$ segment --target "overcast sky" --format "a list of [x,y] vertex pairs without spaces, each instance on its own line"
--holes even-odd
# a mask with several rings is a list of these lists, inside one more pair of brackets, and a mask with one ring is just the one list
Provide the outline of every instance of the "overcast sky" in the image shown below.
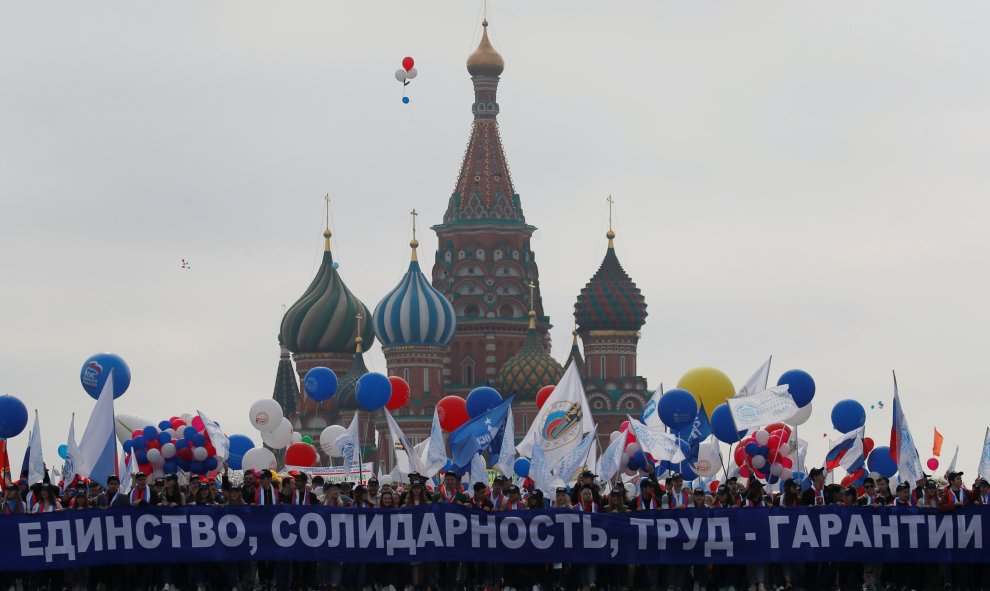
[[[821,460],[834,402],[851,397],[867,406],[867,432],[881,444],[889,438],[890,408],[870,411],[869,404],[892,398],[892,368],[924,462],[930,457],[933,424],[946,434],[946,457],[958,443],[970,483],[987,423],[990,234],[987,230],[990,138],[990,43],[987,2],[600,2],[594,1],[490,2],[492,40],[507,62],[499,90],[501,133],[527,221],[539,228],[533,239],[558,360],[569,349],[574,300],[605,254],[606,195],[614,195],[618,256],[647,298],[649,315],[639,348],[639,368],[654,388],[701,364],[720,367],[739,385],[772,353],[772,379],[793,366],[811,372],[818,384],[814,416],[801,433]],[[158,420],[200,408],[232,432],[257,436],[246,420],[249,403],[272,395],[281,309],[303,293],[319,264],[325,192],[333,196],[334,251],[346,284],[371,308],[398,281],[408,261],[409,209],[418,209],[421,228],[441,221],[468,138],[472,87],[463,62],[480,39],[480,2],[7,2],[0,20],[0,230],[5,245],[0,320],[0,392],[14,394],[40,412],[46,457],[54,464],[73,411],[80,433],[94,403],[79,387],[79,367],[91,353],[112,349],[130,361],[134,382],[116,409]],[[409,54],[419,69],[405,106],[393,72]],[[431,261],[437,238],[422,231],[422,259]],[[13,464],[19,465],[27,431],[11,442]],[[368,357],[372,370],[386,370],[378,344]]]

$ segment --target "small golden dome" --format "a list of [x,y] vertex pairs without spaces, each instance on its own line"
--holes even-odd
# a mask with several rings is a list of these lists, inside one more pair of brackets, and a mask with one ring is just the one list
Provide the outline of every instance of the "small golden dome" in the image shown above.
[[502,57],[494,48],[491,44],[487,34],[488,21],[484,19],[483,24],[483,35],[478,47],[467,59],[467,69],[472,76],[498,76],[504,71],[504,61]]
[[328,229],[327,229],[323,232],[323,236],[326,238],[330,238],[332,235],[331,231]]

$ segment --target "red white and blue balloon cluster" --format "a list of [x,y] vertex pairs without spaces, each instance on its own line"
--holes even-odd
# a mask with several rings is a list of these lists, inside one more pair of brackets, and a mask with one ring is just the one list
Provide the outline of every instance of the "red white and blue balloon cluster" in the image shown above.
[[211,441],[201,417],[187,414],[182,416],[174,416],[155,425],[148,425],[141,429],[133,431],[131,438],[123,442],[123,448],[138,470],[150,476],[158,477],[183,471],[199,475],[207,475],[216,472],[220,466],[216,449]]

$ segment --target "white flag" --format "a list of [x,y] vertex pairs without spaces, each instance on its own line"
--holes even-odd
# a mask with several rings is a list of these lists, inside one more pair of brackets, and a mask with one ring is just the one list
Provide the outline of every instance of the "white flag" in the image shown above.
[[729,398],[727,402],[736,427],[740,431],[789,419],[799,408],[788,391],[788,387],[784,385],[774,387],[744,398]]
[[981,456],[978,470],[978,474],[980,477],[990,479],[990,428],[987,428],[984,441],[981,452]]
[[203,413],[197,410],[197,413],[203,422],[207,433],[212,443],[216,450],[216,454],[220,459],[227,460],[229,457],[230,446],[229,439],[220,427],[218,423],[210,419]]
[[442,430],[438,413],[435,409],[431,431],[425,456],[422,456],[423,464],[425,468],[424,476],[428,477],[432,477],[444,468],[448,460]]
[[597,436],[595,432],[586,435],[579,445],[575,447],[562,458],[554,471],[555,476],[569,483],[576,481],[575,474],[578,469],[584,466],[593,443]]
[[655,429],[663,429],[664,425],[660,419],[657,411],[660,399],[663,394],[663,389],[661,385],[643,408],[642,415],[642,422],[648,427]]
[[904,480],[914,483],[923,478],[924,471],[912,436],[900,401],[895,376],[895,386],[893,410],[892,445],[896,450],[894,459],[897,461],[899,476]]
[[684,460],[685,456],[679,445],[679,440],[676,435],[665,433],[659,430],[651,429],[647,427],[640,422],[627,415],[627,420],[643,451],[652,456],[658,461],[666,460],[672,463],[677,463]]
[[122,473],[119,478],[120,480],[120,485],[119,489],[120,493],[125,495],[130,492],[132,485],[132,474],[134,471],[134,463],[136,454],[131,454],[126,457],[128,458],[126,463],[122,469]]
[[29,467],[28,480],[29,484],[34,484],[43,481],[45,472],[39,416],[37,410],[35,410],[35,421],[30,436]]
[[552,466],[546,457],[542,446],[534,446],[529,475],[533,479],[535,488],[549,494],[550,490],[550,486],[553,479]]
[[115,435],[115,422],[113,408],[113,392],[114,370],[111,370],[92,412],[79,444],[80,455],[75,469],[78,474],[105,484],[109,475],[114,475],[118,471],[117,448],[117,439]]
[[70,426],[67,438],[67,457],[63,466],[62,474],[64,485],[67,486],[74,478],[77,472],[76,469],[77,459],[79,456],[79,450],[74,433],[74,412],[70,421]]
[[469,468],[470,472],[470,480],[472,485],[477,482],[481,482],[487,485],[488,484],[487,473],[487,467],[486,462],[482,453],[476,453],[473,457]]
[[360,441],[359,418],[359,412],[355,411],[355,413],[350,424],[343,434],[339,436],[334,440],[334,444],[341,453],[343,460],[345,473],[349,473],[355,465],[360,465],[361,461],[360,456]]
[[541,445],[547,461],[552,466],[556,465],[568,451],[579,444],[585,434],[593,432],[594,426],[592,414],[586,397],[582,379],[577,369],[577,364],[570,364],[561,380],[534,419],[525,437],[517,447],[517,451],[524,456],[533,457],[535,445]]
[[772,355],[745,383],[739,390],[736,395],[737,398],[742,398],[765,391],[767,388]]
[[492,467],[507,477],[511,478],[513,473],[514,464],[516,457],[514,426],[513,416],[511,408],[509,408],[506,417],[503,432],[503,437],[499,449],[498,462]]
[[391,437],[395,461],[395,467],[402,473],[407,474],[424,472],[421,460],[414,452],[414,448],[409,441],[388,410],[384,410]]
[[612,441],[601,456],[598,461],[596,470],[598,475],[606,481],[611,481],[620,468],[621,464],[621,460],[626,439],[624,434]]
[[957,445],[951,461],[947,470],[946,475],[951,472],[956,472],[956,465],[958,456],[959,446]]

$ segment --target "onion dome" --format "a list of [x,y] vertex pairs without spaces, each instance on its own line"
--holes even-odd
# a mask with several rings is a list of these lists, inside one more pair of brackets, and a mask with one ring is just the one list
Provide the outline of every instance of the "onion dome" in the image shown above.
[[491,44],[487,33],[488,21],[484,20],[482,24],[483,28],[482,38],[477,49],[471,54],[467,60],[467,69],[472,76],[488,76],[497,77],[504,71],[504,61],[502,57],[494,48]]
[[374,329],[383,347],[423,345],[430,346],[446,346],[453,337],[456,321],[453,307],[446,297],[432,286],[420,270],[417,254],[418,241],[414,238],[410,243],[412,251],[410,264],[407,272],[397,286],[382,299],[375,308],[373,317]]
[[339,382],[336,398],[336,402],[338,410],[354,410],[358,408],[355,389],[358,381],[361,377],[369,372],[363,359],[362,343],[362,339],[359,335],[356,339],[356,349],[352,365],[350,369]]
[[[340,277],[332,258],[330,243],[331,232],[328,228],[324,233],[325,247],[322,263],[317,274],[303,295],[291,306],[283,317],[279,339],[292,353],[352,353],[356,347],[357,314],[362,314],[366,319],[369,314],[367,307],[349,290]],[[374,330],[369,322],[361,333],[366,346],[370,346],[374,340]]]
[[647,314],[645,300],[640,290],[624,270],[616,255],[613,242],[616,233],[610,229],[607,234],[608,248],[605,257],[596,273],[581,291],[575,305],[575,316],[578,332],[606,330],[637,331],[644,325]]
[[541,387],[558,383],[563,375],[563,367],[547,352],[542,338],[535,331],[535,313],[532,309],[529,314],[530,318],[529,332],[519,351],[512,357],[505,362],[498,375],[498,381],[503,394],[507,395],[513,392],[519,397],[534,398]]

